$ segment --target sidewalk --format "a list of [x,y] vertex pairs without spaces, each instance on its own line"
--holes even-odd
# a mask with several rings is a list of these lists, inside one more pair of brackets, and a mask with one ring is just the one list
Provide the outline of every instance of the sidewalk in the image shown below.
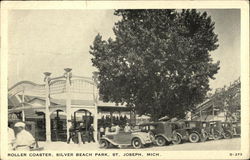
[[97,150],[101,149],[99,147],[99,143],[97,142],[93,143],[92,141],[92,143],[88,143],[88,142],[84,144],[80,143],[82,144],[75,144],[72,142],[69,144],[68,144],[65,142],[50,142],[40,141],[38,142],[39,146],[40,147],[44,147],[44,151],[52,150],[55,151],[74,151],[91,150]]

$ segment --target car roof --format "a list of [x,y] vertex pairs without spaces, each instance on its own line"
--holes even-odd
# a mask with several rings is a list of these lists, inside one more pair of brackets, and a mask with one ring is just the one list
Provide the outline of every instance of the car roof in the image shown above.
[[212,121],[208,121],[211,122],[222,122],[218,120],[214,120]]
[[201,121],[196,121],[192,120],[190,121],[187,120],[183,122],[203,122]]
[[146,122],[148,123],[144,123],[140,124],[140,126],[145,125],[150,125],[163,124],[169,123],[170,124],[172,122]]

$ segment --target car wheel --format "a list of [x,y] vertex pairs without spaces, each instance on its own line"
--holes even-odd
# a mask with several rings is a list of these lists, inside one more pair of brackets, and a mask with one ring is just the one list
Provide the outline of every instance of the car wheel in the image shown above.
[[232,134],[228,131],[225,131],[224,136],[225,139],[229,139],[232,138]]
[[156,136],[156,144],[159,146],[164,146],[166,143],[166,139],[163,137],[162,136],[158,136],[157,138]]
[[180,144],[182,139],[181,139],[180,135],[177,135],[176,138],[176,140],[173,140],[172,143],[175,144]]
[[219,140],[221,137],[220,133],[218,131],[214,131],[213,136],[214,141],[215,140]]
[[196,133],[191,133],[189,137],[189,141],[193,143],[197,143],[199,140],[199,135]]
[[140,148],[142,148],[143,145],[140,139],[138,138],[134,138],[132,141],[132,146],[137,149]]
[[106,140],[100,140],[100,147],[103,148],[107,149],[109,146],[109,142]]

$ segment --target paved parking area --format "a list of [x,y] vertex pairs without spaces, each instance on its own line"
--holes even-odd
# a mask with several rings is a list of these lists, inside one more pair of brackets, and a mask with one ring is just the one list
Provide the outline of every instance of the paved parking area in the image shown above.
[[[177,145],[171,145],[159,147],[157,146],[152,146],[147,148],[139,149],[140,150],[146,150],[163,151],[172,150],[174,151],[179,150],[186,151],[190,150],[194,151],[195,150],[199,151],[226,150],[238,150],[240,149],[241,139],[239,138],[232,138],[234,139],[229,139],[213,140],[197,143],[185,143]],[[51,143],[43,142],[39,142],[39,146],[44,148],[45,151],[73,151],[94,150],[100,150],[104,151],[106,149],[103,149],[99,148],[99,144],[97,143],[76,144],[70,143],[72,144],[68,144],[65,142],[49,142]],[[121,149],[134,149],[131,147],[124,147]],[[108,150],[120,150],[117,148],[111,148]]]

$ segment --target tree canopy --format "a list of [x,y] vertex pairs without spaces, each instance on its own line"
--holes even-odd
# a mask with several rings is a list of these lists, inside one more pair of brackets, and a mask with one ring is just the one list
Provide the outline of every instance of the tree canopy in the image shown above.
[[215,24],[206,12],[201,13],[194,9],[178,11],[170,9],[160,9],[158,10],[145,9],[141,10],[115,10],[114,15],[122,17],[114,26],[113,29],[115,35],[114,39],[103,40],[100,34],[96,36],[93,43],[90,47],[90,52],[93,56],[92,60],[93,66],[97,67],[98,71],[99,91],[104,101],[120,103],[126,103],[127,106],[133,108],[139,114],[149,115],[154,119],[164,116],[175,117],[183,117],[185,110],[193,108],[197,104],[203,101],[209,88],[209,79],[214,79],[214,75],[219,71],[219,62],[214,62],[210,56],[209,52],[215,50],[218,46],[218,39],[214,31]]

